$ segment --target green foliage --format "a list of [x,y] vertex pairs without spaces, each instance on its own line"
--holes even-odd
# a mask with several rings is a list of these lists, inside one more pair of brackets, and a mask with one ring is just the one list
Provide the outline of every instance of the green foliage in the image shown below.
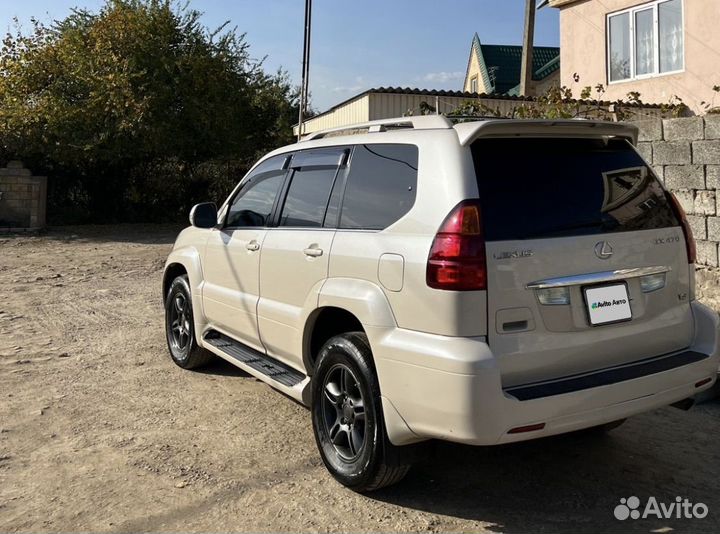
[[48,173],[51,187],[50,214],[57,219],[98,221],[184,217],[189,204],[214,192],[218,201],[233,183],[222,171],[233,168],[233,181],[261,153],[292,140],[291,128],[297,113],[297,94],[284,73],[265,74],[261,61],[252,60],[244,36],[224,27],[211,32],[200,23],[200,12],[178,7],[169,0],[110,0],[96,13],[80,9],[48,28],[34,21],[30,33],[17,32],[5,38],[0,49],[0,157],[23,159],[33,170]]
[[[715,96],[714,94],[711,102],[704,102],[706,101],[701,102],[701,106],[705,112],[705,113],[710,114],[720,114],[720,106],[715,105]],[[712,89],[715,93],[720,93],[720,85],[714,85]]]
[[627,120],[633,117],[632,105],[641,104],[639,92],[629,92],[626,98],[612,103],[605,103],[601,100],[606,90],[603,84],[598,84],[594,87],[586,86],[580,92],[580,99],[574,99],[572,89],[565,86],[549,88],[545,93],[531,100],[520,101],[509,114],[503,113],[498,109],[491,108],[478,101],[468,101],[449,114],[450,117],[457,116],[472,117],[481,116],[532,119],[563,119],[582,118],[604,120]]
[[[549,88],[545,93],[531,100],[520,101],[509,113],[502,113],[499,108],[492,108],[477,100],[468,100],[447,115],[450,117],[487,117],[541,119],[567,119],[580,118],[615,121],[624,121],[638,118],[636,111],[638,106],[642,105],[641,94],[636,91],[629,92],[624,99],[608,102],[602,100],[607,90],[603,84],[593,86],[586,86],[581,89],[579,99],[573,99],[573,88],[565,86]],[[667,104],[660,106],[661,115],[678,117],[686,115],[688,108],[679,97],[674,96]],[[580,81],[580,76],[576,74],[572,77],[576,84]],[[716,89],[720,92],[720,86]]]

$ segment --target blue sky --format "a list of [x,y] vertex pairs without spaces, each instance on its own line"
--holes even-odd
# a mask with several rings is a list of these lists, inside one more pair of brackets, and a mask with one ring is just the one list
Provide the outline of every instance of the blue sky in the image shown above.
[[[521,44],[525,0],[313,0],[313,34],[310,85],[314,107],[321,111],[368,88],[383,86],[405,86],[432,89],[461,89],[473,34],[477,31],[482,42],[489,44]],[[246,32],[253,56],[259,58],[266,56],[265,67],[273,71],[280,67],[288,71],[295,82],[299,83],[301,65],[304,0],[191,0],[191,7],[203,12],[206,25],[214,28],[227,20],[241,32]],[[104,3],[99,0],[0,0],[0,31],[12,30],[15,15],[26,28],[31,16],[46,21],[64,17],[74,5],[95,10]],[[559,46],[559,24],[557,10],[546,8],[538,12],[535,45]]]

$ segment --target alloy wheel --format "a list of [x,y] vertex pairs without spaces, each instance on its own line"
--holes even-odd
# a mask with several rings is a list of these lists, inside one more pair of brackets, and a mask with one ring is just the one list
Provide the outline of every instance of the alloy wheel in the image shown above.
[[182,352],[186,350],[191,340],[192,326],[190,305],[186,296],[183,293],[179,292],[174,295],[169,311],[169,317],[171,337],[171,343],[175,349]]
[[342,364],[336,364],[326,375],[323,385],[322,416],[325,430],[329,439],[338,455],[346,461],[353,461],[358,457],[364,446],[367,427],[364,398],[356,376],[350,368]]

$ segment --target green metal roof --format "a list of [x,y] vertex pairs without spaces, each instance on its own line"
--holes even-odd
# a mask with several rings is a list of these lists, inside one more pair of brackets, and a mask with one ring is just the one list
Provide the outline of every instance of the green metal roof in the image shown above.
[[[558,56],[549,62],[533,73],[533,80],[537,81],[542,80],[550,75],[556,71],[560,69],[560,56]],[[518,83],[517,85],[505,93],[504,94],[511,96],[520,96],[520,84]]]
[[[494,88],[494,92],[500,94],[506,94],[516,88],[520,82],[522,53],[522,46],[508,45],[485,45],[480,43],[478,35],[476,33],[473,40],[473,51],[479,55],[478,60],[484,71],[483,77],[488,77]],[[533,56],[533,80],[540,81],[559,69],[560,48],[556,47],[534,47]]]

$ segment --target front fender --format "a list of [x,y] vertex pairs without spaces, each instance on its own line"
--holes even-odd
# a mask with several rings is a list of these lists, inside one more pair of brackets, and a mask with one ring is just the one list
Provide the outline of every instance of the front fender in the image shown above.
[[[166,261],[163,274],[163,289],[171,282],[170,278],[180,265],[187,274],[192,294],[193,313],[196,332],[203,333],[206,323],[202,301],[203,274],[199,246],[203,246],[206,240],[198,234],[203,231],[192,227],[182,231]],[[163,301],[167,296],[163,294]]]

